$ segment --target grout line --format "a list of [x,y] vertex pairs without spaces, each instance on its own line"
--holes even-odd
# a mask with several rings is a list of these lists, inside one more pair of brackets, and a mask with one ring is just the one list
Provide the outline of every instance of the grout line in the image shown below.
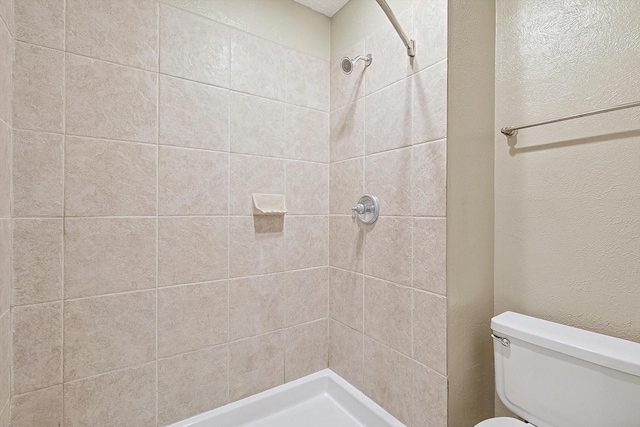
[[403,150],[411,149],[415,147],[425,146],[429,144],[433,144],[440,143],[446,141],[446,136],[440,138],[429,140],[422,141],[418,143],[414,144],[409,144],[404,146],[387,149],[373,153],[366,154],[333,161],[330,162],[330,165],[337,165],[343,163],[360,159],[367,159],[365,158],[376,156],[393,152]]
[[11,395],[11,399],[12,399],[30,394],[35,393],[39,391],[45,390],[57,387],[62,387],[64,390],[64,382],[61,382],[54,384],[43,387],[40,387],[23,393],[17,394],[13,394]]
[[[434,220],[445,220],[447,216],[413,216],[407,215],[403,216],[397,215],[380,215],[379,218],[402,219],[413,220],[411,219],[425,220],[429,219]],[[329,214],[329,218],[351,218],[350,215],[342,214]]]
[[62,264],[61,315],[61,332],[62,336],[61,343],[61,361],[62,383],[62,422],[64,425],[64,418],[66,410],[64,381],[65,375],[65,324],[64,320],[65,316],[65,294],[66,282],[65,278],[66,264],[66,154],[67,152],[66,147],[67,139],[66,135],[67,113],[67,32],[66,24],[67,8],[67,0],[63,1],[63,46],[64,50],[63,55],[63,96],[62,109],[63,153],[62,176],[63,193],[62,208]]
[[[11,421],[11,403],[13,392],[14,378],[13,335],[13,286],[14,280],[13,257],[14,236],[13,224],[14,202],[14,167],[13,112],[13,64],[15,61],[15,36],[11,32],[3,19],[9,37],[11,46],[11,58],[9,78],[10,87],[8,95],[9,108],[6,125],[8,130],[9,156],[9,212],[8,216],[9,240],[11,244],[9,252],[9,263],[10,267],[9,278],[10,282],[9,284],[8,307],[0,318],[6,315],[9,326],[8,336],[9,358],[9,388],[7,401],[0,413],[1,416],[6,410],[10,423]],[[13,2],[9,0],[9,5],[11,9],[10,13],[13,13]]]
[[126,64],[119,63],[95,57],[80,53],[67,51],[66,49],[59,49],[33,43],[28,41],[16,40],[17,43],[21,43],[27,45],[62,53],[66,55],[70,55],[96,62],[102,63],[118,67],[121,67],[136,71],[177,79],[187,82],[204,85],[210,87],[228,91],[230,92],[268,100],[289,105],[327,114],[329,111],[289,102],[285,100],[274,98],[264,96],[248,92],[241,91],[230,87],[220,86],[207,82],[195,80],[165,72],[160,72],[158,60],[158,70],[147,69]]
[[[273,276],[284,275],[292,273],[332,268],[337,268],[324,265],[293,270],[284,270],[276,272],[246,276],[235,277],[229,278],[215,279],[199,282],[194,282],[164,285],[158,285],[158,291],[165,289],[198,285],[227,282]],[[14,305],[13,308],[24,308],[36,306],[44,304],[50,304],[58,302],[68,302],[107,297],[113,297],[138,293],[150,292],[155,291],[155,286],[150,288],[129,290],[109,293],[75,297],[63,300],[57,299],[26,304]]]
[[[9,411],[10,409],[11,395],[9,395],[7,399],[7,400],[2,408],[1,410],[0,408],[0,416],[2,416],[5,412],[5,410]],[[10,420],[10,413],[8,413],[9,418]]]
[[[95,141],[131,144],[155,147],[163,147],[212,153],[227,154],[249,157],[275,159],[285,161],[294,161],[298,162],[322,165],[328,165],[328,162],[322,162],[311,160],[274,156],[259,154],[220,150],[198,147],[194,147],[170,144],[155,142],[136,141],[108,138],[74,134],[67,134],[69,137],[81,139],[87,139]],[[62,135],[54,132],[46,132],[38,130],[30,129],[15,128],[15,130],[56,135]]]
[[414,287],[410,285],[406,285],[391,281],[391,280],[379,277],[366,274],[362,272],[358,272],[350,270],[335,266],[329,266],[330,270],[332,268],[341,271],[354,274],[360,275],[366,278],[383,281],[392,284],[396,286],[423,293],[443,298],[446,298],[446,295],[439,294],[426,290]]
[[156,239],[155,254],[155,345],[155,425],[158,426],[159,414],[159,362],[159,329],[158,325],[159,311],[159,230],[159,178],[160,156],[160,76],[160,3],[156,4],[156,50],[157,54],[156,63],[157,70],[156,79],[156,142],[157,146],[156,151],[156,196],[155,235]]
[[96,374],[81,378],[74,379],[69,381],[65,381],[62,383],[55,385],[63,385],[75,383],[82,381],[92,380],[99,377],[129,370],[138,369],[155,363],[155,359],[122,368],[120,368],[109,371]]
[[[156,215],[143,215],[139,216],[125,215],[121,216],[117,215],[109,216],[74,216],[67,215],[63,216],[36,216],[14,217],[13,220],[20,221],[51,220],[73,220],[102,219],[136,219],[140,220],[149,219],[155,219]],[[232,218],[252,218],[255,216],[250,214],[244,215],[234,215],[217,214],[213,215],[158,215],[157,217],[164,219],[178,219],[191,218],[220,219],[229,217]],[[316,217],[326,217],[329,215],[316,213],[317,214],[288,214],[287,216],[294,218],[303,217],[303,218]],[[347,216],[345,215],[333,214],[329,216]],[[436,219],[445,217],[433,217]],[[1,219],[11,219],[9,218],[0,218]],[[402,219],[407,217],[398,217]]]
[[196,17],[203,20],[214,23],[221,26],[225,27],[232,31],[234,31],[248,35],[254,38],[260,39],[279,46],[296,53],[305,55],[317,60],[325,61],[329,64],[331,63],[331,59],[324,59],[308,53],[304,52],[292,47],[270,40],[258,35],[249,32],[239,28],[235,27],[229,25],[210,18],[206,16],[201,15],[190,10],[181,8],[173,4],[170,4],[160,0],[160,3],[164,5],[171,8]]
[[[362,368],[362,375],[361,384],[364,390],[365,368],[365,339],[366,335],[365,328],[365,318],[366,308],[365,304],[366,300],[366,282],[364,274],[367,248],[366,241],[367,233],[365,232],[362,246],[361,263],[363,272],[362,283],[362,355],[361,353],[362,360],[361,364]],[[366,77],[362,75],[363,96],[355,102],[362,102],[363,114],[362,122],[363,138],[362,171],[362,180],[361,184],[362,192],[365,193],[368,191],[366,187],[366,180],[367,148],[367,126],[366,89]],[[366,52],[366,37],[363,41]],[[360,229],[359,233],[366,229],[366,226]],[[358,227],[360,227],[360,222],[356,220]]]
[[[230,229],[231,221],[230,217],[231,207],[231,154],[228,159],[227,178],[227,186],[228,190],[227,195],[227,213],[228,217],[227,224],[227,277],[230,277],[231,270],[230,267]],[[230,299],[231,285],[229,280],[227,283],[227,365],[226,377],[227,381],[227,387],[226,402],[230,402],[230,364],[231,355],[229,342],[230,338],[231,323],[230,318]],[[227,144],[231,153],[231,96],[229,96],[229,100],[227,118],[228,137]],[[229,70],[231,70],[233,54],[230,48],[229,61]],[[229,86],[231,86],[231,76],[229,76]]]
[[[286,384],[286,373],[287,369],[286,356],[286,348],[287,346],[286,333],[282,333],[280,345],[282,349],[282,384]],[[287,217],[283,218],[284,253],[284,268],[286,272],[289,259],[288,253],[287,234]],[[284,190],[285,200],[288,195],[287,190],[287,173],[290,167],[288,161],[284,161]],[[288,61],[284,60],[285,78],[285,99],[287,99],[288,91]],[[286,118],[287,114],[285,105],[284,129],[282,133],[286,134]],[[285,279],[284,283],[285,285],[285,301],[287,298],[289,290]],[[289,320],[285,309],[285,325]],[[284,151],[286,156],[286,136],[285,139],[285,144]]]
[[[9,34],[10,38],[15,39],[15,37],[11,32],[9,29],[8,25],[4,18],[0,15],[0,23],[1,21],[4,25],[6,29],[8,34]],[[10,1],[9,7],[10,5],[10,10],[13,11],[13,6]],[[0,415],[2,412],[3,411],[0,411]],[[15,22],[15,17],[14,20]]]

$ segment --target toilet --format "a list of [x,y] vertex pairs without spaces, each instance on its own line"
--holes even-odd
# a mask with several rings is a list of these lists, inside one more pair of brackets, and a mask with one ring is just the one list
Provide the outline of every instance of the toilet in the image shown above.
[[492,318],[491,325],[494,342],[495,381],[498,396],[508,409],[526,421],[504,417],[493,418],[481,422],[474,427],[640,427],[640,344],[511,312],[506,312]]

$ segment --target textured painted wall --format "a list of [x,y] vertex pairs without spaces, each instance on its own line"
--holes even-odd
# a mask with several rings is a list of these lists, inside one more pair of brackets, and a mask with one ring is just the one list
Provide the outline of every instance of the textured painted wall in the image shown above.
[[448,144],[447,165],[447,312],[449,385],[448,426],[471,426],[493,415],[494,384],[492,341],[490,337],[490,320],[493,314],[494,162],[494,83],[495,9],[493,0],[470,1],[464,0],[449,0]]
[[[121,0],[113,2],[15,0],[16,39],[13,90],[13,263],[6,266],[4,227],[0,236],[0,367],[0,397],[4,402],[8,391],[6,363],[8,318],[5,276],[12,270],[12,343],[11,426],[163,426],[325,368],[328,363],[329,62],[156,0]],[[255,192],[286,194],[289,212],[285,217],[253,217],[251,194]],[[0,212],[6,216],[5,166],[0,168]],[[0,26],[0,70],[5,71],[4,27]],[[0,139],[3,160],[7,141]],[[7,119],[0,114],[0,131]]]
[[[495,313],[511,310],[631,340],[640,342],[640,200],[637,196],[640,189],[640,108],[521,131],[509,149],[505,136],[496,131]],[[497,0],[496,81],[496,128],[541,120],[638,100],[640,96],[640,79],[637,72],[640,62],[640,3],[634,0],[607,2],[596,0],[549,1]]]
[[10,1],[2,0],[0,4],[0,427],[8,427],[10,418],[11,354],[11,338],[10,313],[11,299],[11,258],[12,234],[11,213],[11,158],[12,148],[11,129],[12,125],[11,114],[11,77],[13,65],[14,38],[13,13]]

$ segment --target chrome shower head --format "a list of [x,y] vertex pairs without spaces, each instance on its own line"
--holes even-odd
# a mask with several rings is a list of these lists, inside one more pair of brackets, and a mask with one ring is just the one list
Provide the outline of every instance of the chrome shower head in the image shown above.
[[364,56],[360,55],[352,59],[348,58],[349,57],[344,57],[341,62],[341,68],[343,73],[348,75],[352,73],[354,67],[358,60],[363,60],[365,63],[365,67],[367,67],[371,64],[372,60],[371,54]]

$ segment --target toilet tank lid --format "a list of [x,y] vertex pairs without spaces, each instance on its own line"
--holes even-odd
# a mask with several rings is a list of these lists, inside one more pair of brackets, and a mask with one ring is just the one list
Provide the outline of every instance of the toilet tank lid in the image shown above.
[[508,311],[494,317],[491,322],[491,327],[496,335],[513,338],[593,363],[640,377],[640,343],[625,340],[520,314]]

